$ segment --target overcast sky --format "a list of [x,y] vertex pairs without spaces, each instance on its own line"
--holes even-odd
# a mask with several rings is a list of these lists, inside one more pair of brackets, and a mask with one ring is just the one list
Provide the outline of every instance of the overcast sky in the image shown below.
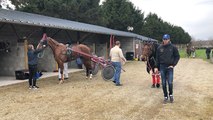
[[[213,39],[213,0],[128,0],[130,1],[139,9],[147,15],[150,12],[155,13],[161,18],[165,21],[166,21],[174,25],[179,26],[181,27],[193,37],[196,39],[206,40],[211,39]],[[100,0],[103,1],[105,0]]]

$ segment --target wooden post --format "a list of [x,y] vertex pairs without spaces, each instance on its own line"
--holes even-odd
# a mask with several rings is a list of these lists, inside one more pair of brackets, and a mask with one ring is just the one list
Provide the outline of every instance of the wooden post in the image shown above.
[[24,40],[24,59],[25,65],[25,69],[28,69],[28,54],[27,56],[28,48],[28,41],[26,40]]
[[107,41],[106,44],[106,58],[108,61],[108,52]]

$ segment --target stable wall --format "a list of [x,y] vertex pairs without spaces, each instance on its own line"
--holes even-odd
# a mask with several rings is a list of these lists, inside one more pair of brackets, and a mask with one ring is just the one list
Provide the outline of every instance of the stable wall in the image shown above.
[[1,70],[0,72],[0,76],[15,76],[15,72],[16,70],[25,69],[25,63],[24,59],[25,60],[23,43],[18,43],[17,46],[11,46],[11,52],[7,52],[9,53],[2,51],[0,53],[0,66]]
[[[28,43],[33,44],[35,48],[36,47],[42,37],[42,28],[40,27],[17,25],[12,26],[11,24],[5,24],[0,30],[0,42],[9,42],[10,44],[10,48],[11,52],[0,51],[0,69],[1,67],[0,75],[3,76],[15,76],[15,71],[17,70],[28,69],[28,65],[27,60],[25,60],[26,55],[24,54],[28,51],[25,52],[24,45],[24,40],[26,39]],[[52,50],[48,48],[44,50],[44,56],[41,58],[39,58],[39,63],[38,68],[39,70],[50,71],[56,70],[57,66],[53,56],[52,51]],[[56,35],[55,34],[55,38],[59,39],[61,43],[67,43],[68,40],[71,40],[65,35],[63,30]],[[50,37],[51,36],[59,30],[57,29],[47,29],[47,33]],[[69,31],[70,36],[76,36],[75,34],[78,32],[73,32]],[[74,67],[77,65],[69,63],[70,67],[72,64]],[[0,22],[0,26],[4,25]],[[77,38],[75,37],[71,37],[75,39]]]
[[[0,30],[0,41],[6,41],[10,43],[11,52],[10,53],[0,52],[1,57],[0,58],[0,68],[1,66],[2,70],[0,73],[0,75],[5,76],[5,75],[14,76],[16,70],[27,69],[28,69],[27,63],[25,59],[24,40],[28,40],[26,41],[30,44],[34,44],[35,48],[41,39],[43,34],[43,30],[42,27],[29,26],[21,25],[14,25],[8,24],[6,23]],[[110,35],[103,35],[91,33],[91,34],[86,37],[80,41],[82,43],[88,45],[91,49],[92,53],[105,58],[106,59],[108,59],[110,48],[109,50]],[[75,43],[85,35],[89,33],[73,31],[68,31],[51,28],[47,28],[46,30],[47,36],[51,37],[59,42],[66,44],[67,43]],[[40,55],[44,55],[39,59],[38,69],[42,71],[52,71],[57,70],[57,65],[54,58],[52,51],[48,46]],[[116,37],[116,39],[121,41],[121,46],[125,57],[127,51],[128,52],[135,52],[134,49],[134,40],[131,38],[120,37]],[[75,61],[73,61],[68,63],[69,68],[77,68]],[[0,22],[0,26],[4,25]]]

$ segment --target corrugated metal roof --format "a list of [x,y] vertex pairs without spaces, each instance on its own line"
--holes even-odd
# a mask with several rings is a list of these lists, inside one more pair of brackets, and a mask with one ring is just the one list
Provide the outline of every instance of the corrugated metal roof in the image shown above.
[[131,37],[147,41],[156,41],[156,40],[148,38],[144,36],[139,35],[134,33],[115,30],[100,26],[89,24],[62,19],[51,17],[35,14],[17,11],[10,10],[0,9],[0,22],[10,23],[26,25],[35,26],[47,27],[54,28],[65,29],[70,30],[87,32],[94,33],[111,35],[129,37]]

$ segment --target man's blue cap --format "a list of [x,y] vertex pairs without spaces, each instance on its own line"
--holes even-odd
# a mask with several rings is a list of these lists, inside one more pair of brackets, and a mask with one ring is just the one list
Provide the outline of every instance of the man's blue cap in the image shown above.
[[170,39],[170,35],[168,34],[164,34],[163,37],[163,39]]

